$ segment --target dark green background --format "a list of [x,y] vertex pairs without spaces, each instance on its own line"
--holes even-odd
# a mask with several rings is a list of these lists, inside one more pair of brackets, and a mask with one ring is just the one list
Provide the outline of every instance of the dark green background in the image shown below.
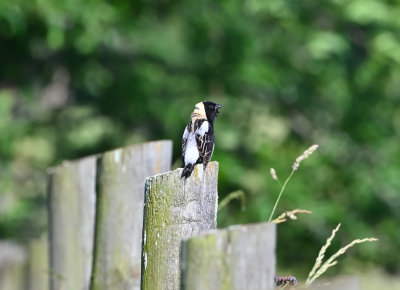
[[45,169],[66,159],[72,159],[126,145],[155,139],[173,139],[175,167],[182,166],[179,160],[181,136],[195,103],[207,99],[224,105],[215,124],[216,148],[213,160],[220,161],[220,199],[236,189],[244,189],[247,198],[246,211],[242,212],[238,201],[232,202],[219,213],[219,226],[267,221],[280,187],[270,177],[269,168],[274,167],[282,181],[286,178],[296,157],[312,144],[320,144],[318,151],[303,163],[295,174],[281,200],[277,212],[298,208],[312,210],[311,214],[279,226],[278,249],[278,266],[284,271],[301,278],[310,270],[321,246],[337,223],[343,223],[330,253],[354,239],[372,236],[379,238],[379,243],[361,245],[350,250],[330,273],[349,273],[380,267],[391,273],[400,272],[400,163],[400,2],[385,0],[294,0],[156,1],[0,0],[0,238],[13,238],[24,241],[39,235],[45,228]]

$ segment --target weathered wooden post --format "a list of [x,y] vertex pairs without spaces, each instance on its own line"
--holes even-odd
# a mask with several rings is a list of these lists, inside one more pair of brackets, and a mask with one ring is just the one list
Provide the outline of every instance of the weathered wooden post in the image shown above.
[[170,170],[172,155],[172,141],[158,141],[146,143],[112,151],[106,153],[100,158],[98,163],[97,186],[98,201],[97,207],[96,230],[93,273],[91,289],[96,290],[115,289],[128,290],[140,288],[140,272],[143,218],[144,192],[145,178],[149,176]]
[[273,282],[276,261],[275,254],[276,225],[271,223],[256,224],[239,226],[232,226],[226,229],[222,229],[205,233],[199,236],[184,241],[182,249],[182,274],[181,289],[188,290],[220,290],[224,289],[241,290],[265,290],[274,289]]
[[50,286],[51,290],[87,290],[89,286],[92,263],[92,258],[95,212],[96,198],[95,189],[96,157],[92,156],[73,162],[65,161],[60,165],[49,170],[48,207],[50,258],[50,272],[51,277]]
[[47,235],[43,235],[43,236],[35,240],[31,241],[28,247],[28,258],[27,265],[28,263],[27,276],[27,290],[49,290],[49,258],[48,243],[48,239]]
[[182,240],[216,227],[217,197],[218,162],[210,162],[207,167],[206,171],[202,171],[202,165],[198,165],[188,179],[181,178],[182,168],[146,179],[145,192],[145,212],[144,219],[142,261],[142,290],[148,290],[169,289],[167,290],[180,289],[180,246]]
[[25,250],[20,246],[11,242],[5,241],[0,242],[0,290],[18,290],[25,289],[25,265],[26,259]]

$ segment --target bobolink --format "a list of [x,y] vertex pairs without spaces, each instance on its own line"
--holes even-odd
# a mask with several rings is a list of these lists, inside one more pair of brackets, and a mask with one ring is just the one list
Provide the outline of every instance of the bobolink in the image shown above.
[[182,142],[182,160],[184,164],[184,168],[181,176],[186,178],[190,176],[196,164],[203,164],[203,168],[205,169],[212,156],[214,149],[215,136],[214,135],[214,129],[213,125],[219,111],[218,111],[222,106],[212,102],[204,101],[195,105],[195,109],[191,115],[191,119],[184,132]]

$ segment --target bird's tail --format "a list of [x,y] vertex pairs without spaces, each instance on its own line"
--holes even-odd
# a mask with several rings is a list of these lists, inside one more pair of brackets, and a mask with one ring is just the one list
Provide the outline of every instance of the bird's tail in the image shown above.
[[188,178],[191,174],[194,169],[195,164],[188,163],[188,165],[187,163],[183,169],[183,173],[182,171],[181,179],[183,177]]

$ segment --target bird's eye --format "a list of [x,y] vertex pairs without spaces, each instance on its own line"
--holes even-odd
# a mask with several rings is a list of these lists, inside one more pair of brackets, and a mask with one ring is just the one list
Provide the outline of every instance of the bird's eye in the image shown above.
[[196,105],[195,108],[196,109],[198,110],[199,109]]

